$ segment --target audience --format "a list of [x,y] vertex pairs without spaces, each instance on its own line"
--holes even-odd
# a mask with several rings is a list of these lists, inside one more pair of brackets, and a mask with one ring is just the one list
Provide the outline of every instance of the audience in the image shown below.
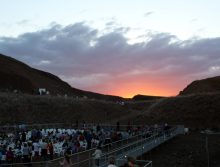
[[[19,129],[14,133],[0,133],[0,164],[4,163],[23,162],[31,162],[31,156],[33,161],[38,161],[43,160],[45,161],[55,159],[53,158],[66,155],[70,155],[77,152],[97,147],[101,152],[100,147],[111,143],[119,140],[126,139],[129,137],[140,134],[143,134],[143,137],[149,137],[155,131],[155,127],[161,131],[168,128],[167,123],[165,127],[163,126],[158,127],[158,126],[153,127],[147,126],[133,126],[129,123],[126,131],[118,131],[123,128],[118,122],[116,128],[104,128],[99,124],[96,126],[88,127],[87,128],[85,124],[82,128],[76,129],[37,129],[27,130],[23,128],[19,130]],[[114,167],[113,159],[109,164],[109,167]],[[97,157],[99,155],[93,155]],[[98,166],[98,159],[97,164]]]

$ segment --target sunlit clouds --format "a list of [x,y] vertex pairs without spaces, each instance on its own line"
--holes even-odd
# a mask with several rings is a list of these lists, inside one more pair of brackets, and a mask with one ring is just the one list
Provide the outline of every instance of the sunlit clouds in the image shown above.
[[[142,39],[132,42],[128,35],[133,30],[126,27],[115,26],[113,23],[109,23],[103,31],[90,26],[84,22],[81,22],[66,26],[62,26],[54,23],[52,26],[35,32],[25,33],[16,37],[0,37],[0,52],[22,61],[35,68],[47,71],[56,75],[69,83],[73,87],[85,90],[106,94],[118,95],[125,97],[131,97],[137,94],[168,96],[176,95],[188,84],[192,81],[198,79],[215,76],[220,74],[220,38],[191,38],[187,40],[181,40],[176,36],[170,33],[164,33],[154,32],[149,30],[141,32],[142,35],[138,34],[132,36]],[[155,13],[145,13],[149,17]]]

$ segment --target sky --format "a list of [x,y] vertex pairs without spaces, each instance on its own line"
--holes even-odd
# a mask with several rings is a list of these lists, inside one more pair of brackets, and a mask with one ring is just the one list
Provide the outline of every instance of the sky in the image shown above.
[[1,11],[0,20],[0,53],[13,57],[27,64],[32,67],[49,72],[59,77],[70,84],[74,88],[105,94],[116,95],[126,97],[132,97],[137,94],[163,96],[175,96],[189,84],[193,81],[206,78],[220,75],[220,23],[218,19],[220,16],[219,8],[220,4],[220,0],[165,0],[113,0],[109,1],[97,0],[86,1],[64,0],[0,0]]

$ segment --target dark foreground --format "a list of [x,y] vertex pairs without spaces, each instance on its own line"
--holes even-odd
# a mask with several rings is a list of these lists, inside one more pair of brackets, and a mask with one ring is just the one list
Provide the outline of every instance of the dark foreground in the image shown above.
[[[190,132],[189,134],[185,135],[180,135],[171,140],[166,143],[163,144],[157,148],[144,155],[139,159],[143,158],[145,159],[152,160],[153,162],[153,167],[215,167],[220,167],[220,134],[216,135],[209,135],[208,138],[208,153],[206,147],[207,147],[206,142],[206,135],[198,132]],[[209,157],[209,166],[208,165],[208,155]]]

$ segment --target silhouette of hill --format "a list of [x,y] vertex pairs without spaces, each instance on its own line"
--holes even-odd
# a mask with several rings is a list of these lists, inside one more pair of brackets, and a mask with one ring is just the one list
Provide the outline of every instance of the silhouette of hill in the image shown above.
[[220,93],[207,93],[205,94],[198,94],[181,96],[165,98],[156,100],[150,105],[140,114],[135,118],[135,122],[148,122],[149,124],[162,123],[179,124],[183,124],[186,126],[194,128],[212,128],[216,127],[220,128],[220,102],[219,104],[220,98]]
[[132,99],[133,100],[153,100],[162,98],[164,97],[158,96],[151,96],[143,95],[137,94],[139,95],[135,95]]
[[220,76],[215,76],[217,77],[210,78],[199,80],[194,81],[187,86],[184,90],[180,92],[180,95],[194,94],[210,92],[220,92]]
[[32,68],[25,64],[13,58],[0,54],[0,78],[1,76],[0,85],[0,90],[3,91],[7,91],[11,92],[15,90],[25,93],[32,94],[37,94],[39,88],[46,88],[46,90],[50,92],[50,95],[66,95],[84,97],[99,99],[112,100],[122,100],[122,98],[117,96],[106,95],[85,91],[81,90],[74,88],[73,88],[68,84],[56,76],[50,73],[39,70]]

